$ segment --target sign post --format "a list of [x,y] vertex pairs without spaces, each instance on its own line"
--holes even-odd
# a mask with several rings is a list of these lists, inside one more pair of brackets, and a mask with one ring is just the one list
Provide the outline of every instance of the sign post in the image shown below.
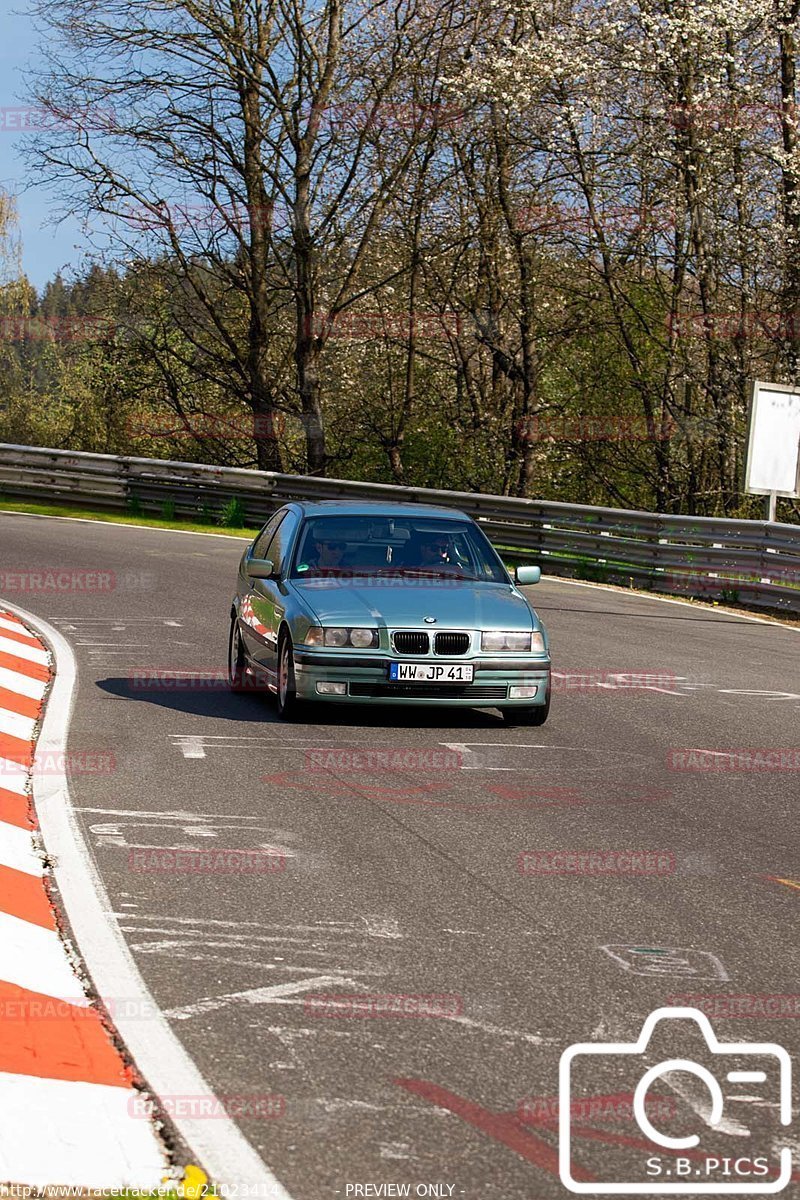
[[786,385],[755,381],[752,386],[749,416],[748,442],[745,472],[745,489],[747,493],[765,495],[768,499],[768,521],[776,521],[777,497],[798,497],[800,493],[800,388],[793,388]]

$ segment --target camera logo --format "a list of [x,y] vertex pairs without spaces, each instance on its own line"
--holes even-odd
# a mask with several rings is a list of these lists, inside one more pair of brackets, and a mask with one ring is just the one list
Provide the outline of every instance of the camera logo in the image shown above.
[[[782,1127],[791,1124],[791,1060],[785,1048],[773,1043],[719,1042],[707,1016],[696,1008],[659,1008],[646,1019],[636,1043],[581,1043],[568,1047],[561,1056],[559,1071],[559,1172],[563,1185],[576,1194],[764,1194],[781,1192],[790,1181],[792,1170],[791,1148],[775,1148],[775,1130],[753,1132],[725,1110],[725,1099],[736,1100],[745,1086],[749,1113],[775,1112]],[[582,1093],[598,1090],[604,1071],[612,1071],[617,1090],[623,1077],[631,1084],[634,1117],[644,1138],[630,1139],[620,1155],[626,1165],[615,1173],[627,1176],[627,1181],[592,1180],[574,1155],[574,1141],[581,1133],[572,1127]],[[688,1109],[700,1133],[683,1130],[667,1133],[653,1125],[649,1090],[671,1073],[680,1073],[680,1079],[665,1083],[690,1103]],[[697,1054],[693,1057],[658,1057],[665,1036],[684,1039]],[[739,1095],[731,1095],[727,1085],[739,1086]],[[736,1153],[730,1151],[731,1135],[736,1136]]]

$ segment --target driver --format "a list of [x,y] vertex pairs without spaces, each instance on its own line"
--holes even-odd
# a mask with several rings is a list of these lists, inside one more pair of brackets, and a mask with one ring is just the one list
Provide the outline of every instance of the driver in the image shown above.
[[320,569],[333,570],[343,568],[347,546],[344,541],[320,537],[313,542],[314,552],[310,559],[310,565]]
[[432,566],[451,565],[449,538],[444,534],[426,534],[420,541],[418,547],[420,565],[427,567]]
[[408,543],[402,558],[402,565],[409,568],[425,569],[432,570],[453,569],[454,563],[449,537],[445,533],[429,532],[418,532]]

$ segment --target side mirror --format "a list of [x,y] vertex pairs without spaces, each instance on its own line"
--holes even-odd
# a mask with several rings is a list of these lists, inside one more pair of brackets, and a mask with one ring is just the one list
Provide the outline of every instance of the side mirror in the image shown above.
[[246,572],[251,579],[269,579],[274,578],[275,573],[275,569],[273,561],[268,559],[250,559],[246,565]]
[[515,569],[515,582],[522,585],[532,585],[538,583],[541,579],[541,568],[536,565],[531,566],[517,566]]

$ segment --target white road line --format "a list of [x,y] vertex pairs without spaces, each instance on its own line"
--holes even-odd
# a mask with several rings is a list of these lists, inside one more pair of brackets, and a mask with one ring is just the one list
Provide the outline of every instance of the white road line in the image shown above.
[[[220,538],[235,540],[244,546],[255,535],[246,534],[242,535],[215,533],[166,527],[166,528],[128,523],[120,523],[113,521],[102,521],[91,518],[81,518],[34,513],[30,513],[22,510],[4,509],[2,511],[9,515],[16,515],[36,520],[66,521],[71,522],[106,526],[117,536],[120,530],[129,529],[145,530],[157,533],[177,533],[186,536],[194,536]],[[17,607],[6,603],[8,609]]]
[[177,743],[185,759],[204,759],[206,755],[204,750],[202,737],[186,737],[179,740]]
[[40,856],[35,852],[32,835],[29,830],[17,827],[3,821],[0,825],[0,865],[11,868],[32,876],[42,876],[44,872],[44,865]]
[[0,943],[4,947],[0,960],[0,979],[33,992],[65,1001],[80,1007],[87,1007],[89,1002],[64,950],[60,936],[57,932],[0,911]]
[[[523,749],[555,750],[576,752],[586,754],[607,754],[608,750],[599,748],[541,744],[477,741],[460,743],[444,742],[437,743],[451,750],[469,753],[475,753],[470,747],[500,747],[506,750]],[[634,752],[615,752],[615,757],[633,757],[640,758],[643,756]]]
[[[215,1010],[234,1002],[256,1005],[267,1004],[305,1004],[300,996],[303,992],[316,991],[332,987],[340,989],[346,988],[362,993],[368,990],[364,983],[340,976],[323,975],[315,978],[213,997],[180,1008],[169,1010],[167,1015],[176,1020],[183,1020]],[[503,1028],[462,1015],[451,1016],[443,1014],[439,1020],[497,1036],[520,1040],[536,1046],[558,1044],[559,1039],[542,1037],[523,1030]]]
[[215,824],[221,824],[225,822],[248,821],[263,822],[263,817],[258,814],[247,815],[192,812],[180,811],[147,810],[147,809],[136,810],[109,808],[75,805],[76,811],[121,817],[156,818],[160,820],[180,822],[201,822],[211,818]]
[[[154,1094],[162,1096],[186,1095],[213,1102],[213,1092],[176,1037],[149,992],[111,910],[109,899],[73,807],[65,774],[35,777],[34,796],[44,842],[55,863],[53,870],[69,922],[96,989],[114,1011],[114,998],[125,997],[135,1001],[124,1011],[115,1011],[115,1027]],[[232,1193],[269,1200],[292,1200],[232,1120],[223,1115],[213,1120],[175,1114],[173,1121],[179,1133],[211,1178]],[[67,733],[75,699],[77,666],[68,641],[50,624],[10,604],[6,606],[43,633],[54,652],[57,670],[38,745],[39,752],[61,761],[66,752]],[[102,1126],[86,1125],[95,1144]],[[145,1011],[151,1014],[147,1021],[140,1021],[135,1014]]]
[[4,708],[0,708],[0,733],[19,738],[29,742],[33,740],[36,721],[32,718],[27,717]]
[[0,651],[39,665],[47,666],[48,662],[48,653],[39,647],[34,647],[0,636]]
[[[131,1118],[128,1107],[139,1095],[134,1089],[101,1084],[48,1079],[0,1072],[0,1110],[3,1114],[3,1136],[0,1148],[0,1178],[43,1189],[57,1180],[61,1185],[109,1193],[109,1180],[115,1180],[115,1189],[155,1190],[163,1185],[164,1157],[150,1120]],[[120,1165],[120,1147],[127,1150],[127,1161]]]
[[4,667],[0,667],[0,687],[31,699],[39,700],[44,696],[47,686],[46,682],[28,677]]
[[607,584],[600,584],[574,580],[554,575],[543,575],[543,581],[604,591],[635,598],[652,600],[656,602],[680,605],[700,612],[730,615],[740,620],[764,624],[800,634],[800,627],[764,617],[742,613],[735,609],[731,609],[705,602],[694,602],[679,598],[655,594],[649,591],[630,589]]

